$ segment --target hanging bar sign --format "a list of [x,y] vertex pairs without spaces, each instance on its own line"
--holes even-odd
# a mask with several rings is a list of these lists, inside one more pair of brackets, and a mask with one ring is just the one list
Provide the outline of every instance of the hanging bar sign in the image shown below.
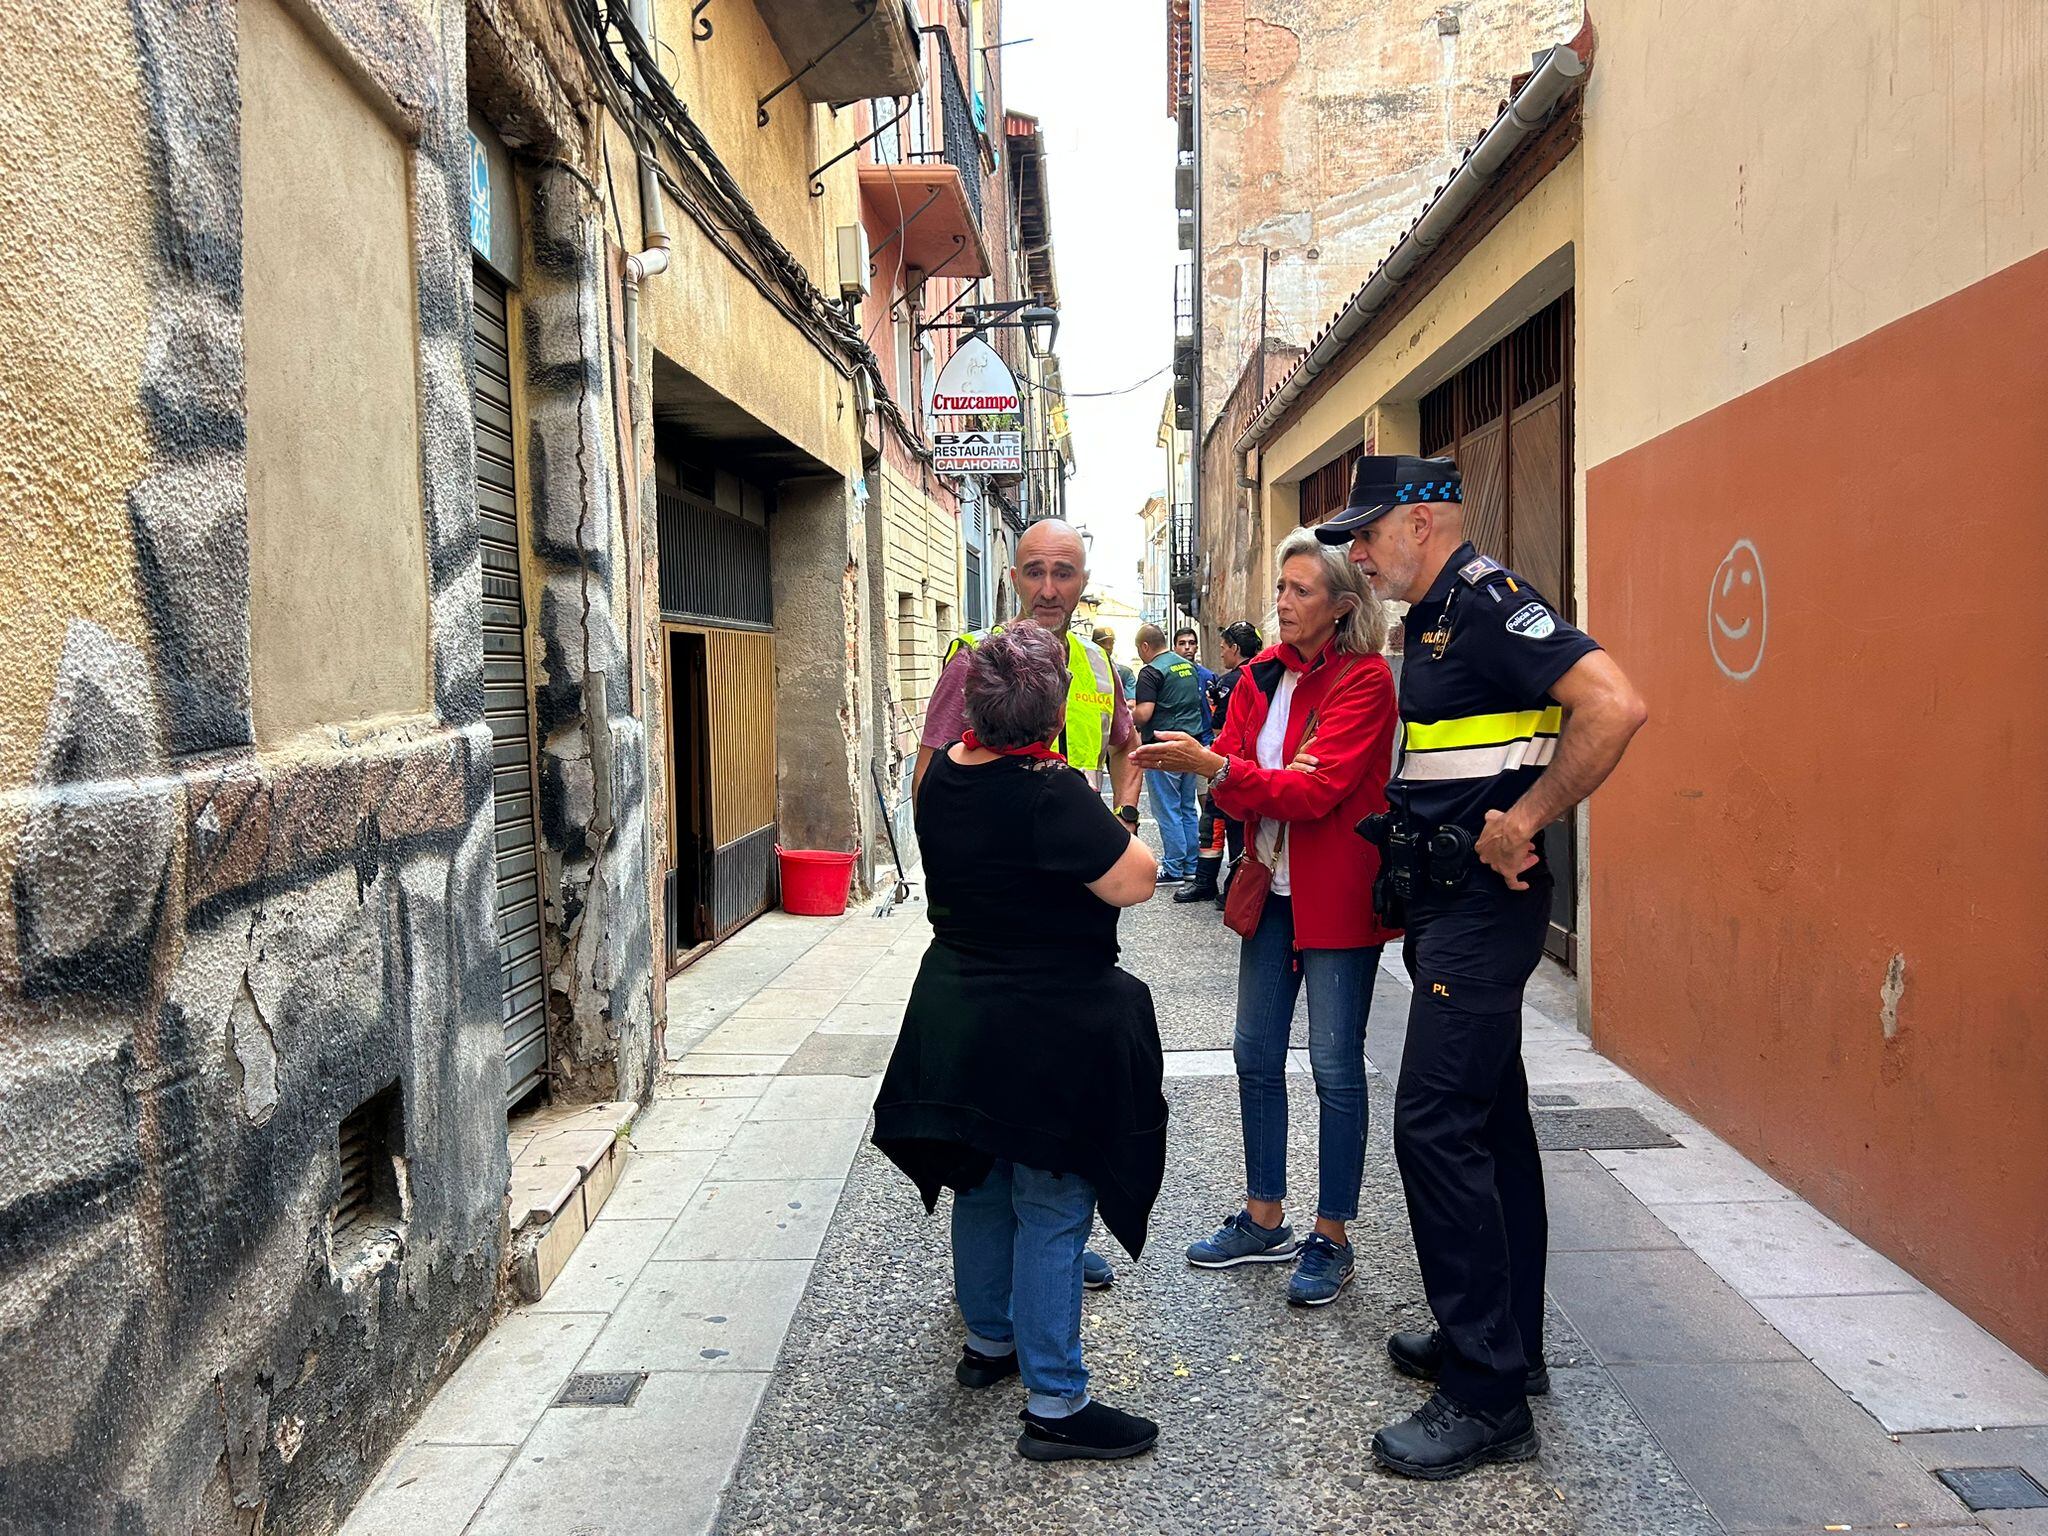
[[1022,434],[1018,431],[973,431],[956,433],[936,432],[932,434],[933,469],[940,472],[967,474],[1019,474],[1023,473]]
[[936,416],[978,416],[990,414],[1015,414],[1022,408],[1017,381],[1000,356],[978,335],[961,344],[938,375],[932,389],[929,412]]

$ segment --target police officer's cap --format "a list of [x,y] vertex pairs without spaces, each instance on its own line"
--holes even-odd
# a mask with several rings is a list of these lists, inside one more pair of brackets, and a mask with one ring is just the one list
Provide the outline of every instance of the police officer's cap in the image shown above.
[[1400,506],[1432,502],[1462,502],[1461,478],[1456,464],[1448,459],[1393,455],[1369,455],[1358,459],[1346,508],[1314,529],[1320,541],[1337,546],[1349,542],[1353,533]]

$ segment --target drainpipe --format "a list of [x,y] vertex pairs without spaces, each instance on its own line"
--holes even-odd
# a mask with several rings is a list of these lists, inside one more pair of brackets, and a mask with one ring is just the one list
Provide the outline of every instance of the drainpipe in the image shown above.
[[1256,489],[1262,477],[1251,470],[1251,455],[1276,421],[1333,362],[1440,242],[1522,143],[1543,127],[1562,98],[1585,77],[1586,60],[1569,45],[1552,47],[1502,114],[1470,152],[1449,183],[1390,252],[1364,287],[1350,299],[1333,323],[1237,441],[1240,485]]
[[653,151],[643,148],[638,157],[644,248],[626,257],[623,282],[624,328],[629,367],[637,371],[639,331],[639,292],[642,281],[666,271],[670,262],[671,238],[665,227],[659,177]]
[[[638,183],[644,248],[626,258],[623,283],[624,327],[629,369],[638,370],[638,313],[639,287],[643,280],[668,270],[671,242],[665,224],[657,163],[651,146],[642,146],[638,153]],[[652,52],[655,40],[652,0],[631,0],[629,11],[631,22]]]

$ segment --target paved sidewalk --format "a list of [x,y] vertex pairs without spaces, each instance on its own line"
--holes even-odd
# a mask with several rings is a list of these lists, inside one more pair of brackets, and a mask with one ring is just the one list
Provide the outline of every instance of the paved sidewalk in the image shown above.
[[[1125,916],[1126,965],[1152,983],[1169,1050],[1170,1174],[1142,1263],[1101,1240],[1120,1276],[1084,1313],[1089,1362],[1102,1396],[1163,1421],[1160,1452],[1127,1466],[1039,1468],[1014,1456],[1016,1393],[966,1394],[950,1378],[960,1336],[949,1298],[945,1213],[928,1220],[911,1187],[864,1142],[868,1110],[929,932],[920,906],[830,920],[766,916],[677,978],[670,991],[670,1065],[611,1201],[544,1302],[512,1313],[444,1388],[346,1528],[347,1535],[452,1533],[1050,1531],[1718,1532],[1925,1527],[2048,1534],[2048,1511],[1975,1516],[1930,1474],[1934,1467],[2019,1464],[2047,1482],[2048,1380],[1601,1056],[1566,1021],[1570,979],[1547,975],[1525,1017],[1532,1093],[1547,1107],[1634,1107],[1681,1144],[1653,1151],[1545,1153],[1552,1217],[1551,1399],[1536,1405],[1546,1448],[1539,1461],[1433,1486],[1376,1473],[1365,1448],[1373,1429],[1423,1395],[1386,1365],[1383,1334],[1425,1316],[1388,1136],[1408,992],[1390,955],[1378,984],[1370,1034],[1372,1117],[1357,1283],[1337,1306],[1307,1314],[1283,1306],[1280,1273],[1192,1272],[1178,1251],[1236,1205],[1242,1175],[1228,1047],[1236,946],[1209,908],[1175,907],[1163,896]],[[630,1407],[550,1406],[574,1372],[646,1373]],[[1291,1153],[1299,1188],[1313,1167],[1314,1093],[1297,1075]]]

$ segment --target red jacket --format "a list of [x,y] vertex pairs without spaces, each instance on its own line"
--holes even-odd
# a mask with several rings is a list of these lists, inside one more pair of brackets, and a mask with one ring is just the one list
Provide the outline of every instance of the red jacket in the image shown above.
[[[1386,791],[1398,718],[1392,671],[1385,657],[1346,655],[1328,646],[1312,665],[1303,663],[1288,644],[1269,648],[1245,666],[1213,750],[1231,760],[1226,778],[1212,789],[1218,809],[1247,823],[1248,848],[1262,818],[1288,822],[1287,855],[1297,949],[1371,947],[1399,937],[1399,931],[1381,927],[1372,910],[1371,889],[1379,869],[1379,851],[1353,831],[1361,817],[1387,809]],[[1320,761],[1314,772],[1259,767],[1255,747],[1284,670],[1297,674],[1282,758],[1292,761],[1312,712],[1318,713],[1317,734],[1307,750]]]

